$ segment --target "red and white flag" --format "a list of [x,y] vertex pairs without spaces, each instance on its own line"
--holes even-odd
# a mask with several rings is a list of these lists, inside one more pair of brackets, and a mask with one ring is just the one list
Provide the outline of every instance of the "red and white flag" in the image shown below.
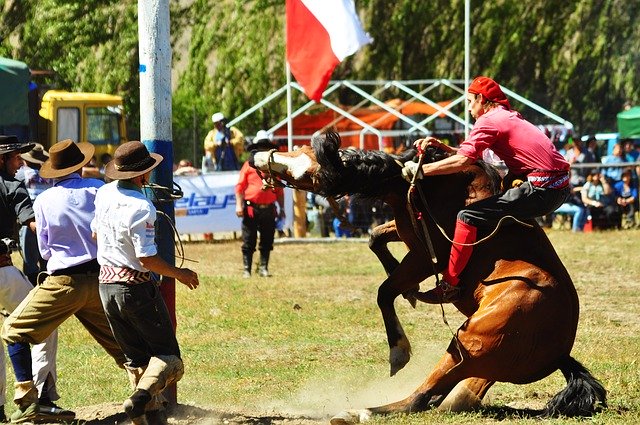
[[320,100],[335,68],[344,58],[355,53],[364,45],[373,42],[368,34],[364,32],[355,9],[354,0],[286,0],[287,42],[287,59],[292,74],[310,99],[316,101]]

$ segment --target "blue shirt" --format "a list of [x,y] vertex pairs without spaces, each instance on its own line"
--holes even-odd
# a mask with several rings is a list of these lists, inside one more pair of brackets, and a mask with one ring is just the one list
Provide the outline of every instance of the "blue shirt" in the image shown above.
[[54,181],[54,186],[41,193],[34,202],[34,210],[37,229],[38,245],[42,258],[48,260],[47,269],[48,273],[81,264],[96,258],[97,252],[97,245],[92,236],[90,224],[94,216],[95,209],[94,202],[97,191],[104,183],[96,179],[83,179],[76,172],[66,177]]

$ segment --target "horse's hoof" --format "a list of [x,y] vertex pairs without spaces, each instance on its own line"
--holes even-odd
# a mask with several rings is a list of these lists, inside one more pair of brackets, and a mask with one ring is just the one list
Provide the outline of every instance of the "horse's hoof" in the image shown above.
[[338,414],[331,418],[330,423],[332,425],[351,425],[356,424],[363,423],[370,419],[371,413],[367,408],[362,410],[354,410],[344,411]]
[[389,359],[390,367],[390,376],[394,376],[397,372],[406,366],[410,359],[410,350],[403,349],[402,347],[397,346],[392,348],[391,347]]

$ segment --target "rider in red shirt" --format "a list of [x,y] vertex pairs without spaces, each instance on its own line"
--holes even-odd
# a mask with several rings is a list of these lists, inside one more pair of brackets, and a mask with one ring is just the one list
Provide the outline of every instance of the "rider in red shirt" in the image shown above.
[[[514,181],[514,176],[525,181],[521,186],[508,188],[505,192],[471,204],[458,213],[448,268],[443,273],[443,279],[434,290],[443,302],[455,302],[459,297],[460,276],[470,257],[477,238],[478,228],[489,230],[494,229],[500,219],[506,216],[512,216],[518,219],[529,219],[549,214],[558,208],[569,195],[569,164],[557,151],[548,137],[532,124],[527,121],[517,112],[512,110],[508,100],[498,84],[490,78],[479,76],[469,86],[467,97],[469,112],[477,120],[468,138],[456,149],[443,144],[440,140],[432,137],[417,140],[414,146],[423,151],[428,146],[433,146],[449,152],[450,156],[442,160],[423,165],[417,176],[451,174],[461,171],[481,158],[484,150],[490,148],[504,161],[509,171],[510,180]],[[418,172],[416,162],[408,162],[402,173],[409,178]]]

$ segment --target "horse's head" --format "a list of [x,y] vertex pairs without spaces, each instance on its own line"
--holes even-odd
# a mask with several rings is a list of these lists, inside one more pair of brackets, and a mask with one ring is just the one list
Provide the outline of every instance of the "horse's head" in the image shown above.
[[250,161],[250,165],[260,173],[262,178],[271,184],[277,182],[284,183],[295,188],[312,192],[316,192],[314,185],[314,176],[319,167],[315,154],[311,147],[307,146],[303,146],[291,152],[268,151],[256,152],[252,154]]

